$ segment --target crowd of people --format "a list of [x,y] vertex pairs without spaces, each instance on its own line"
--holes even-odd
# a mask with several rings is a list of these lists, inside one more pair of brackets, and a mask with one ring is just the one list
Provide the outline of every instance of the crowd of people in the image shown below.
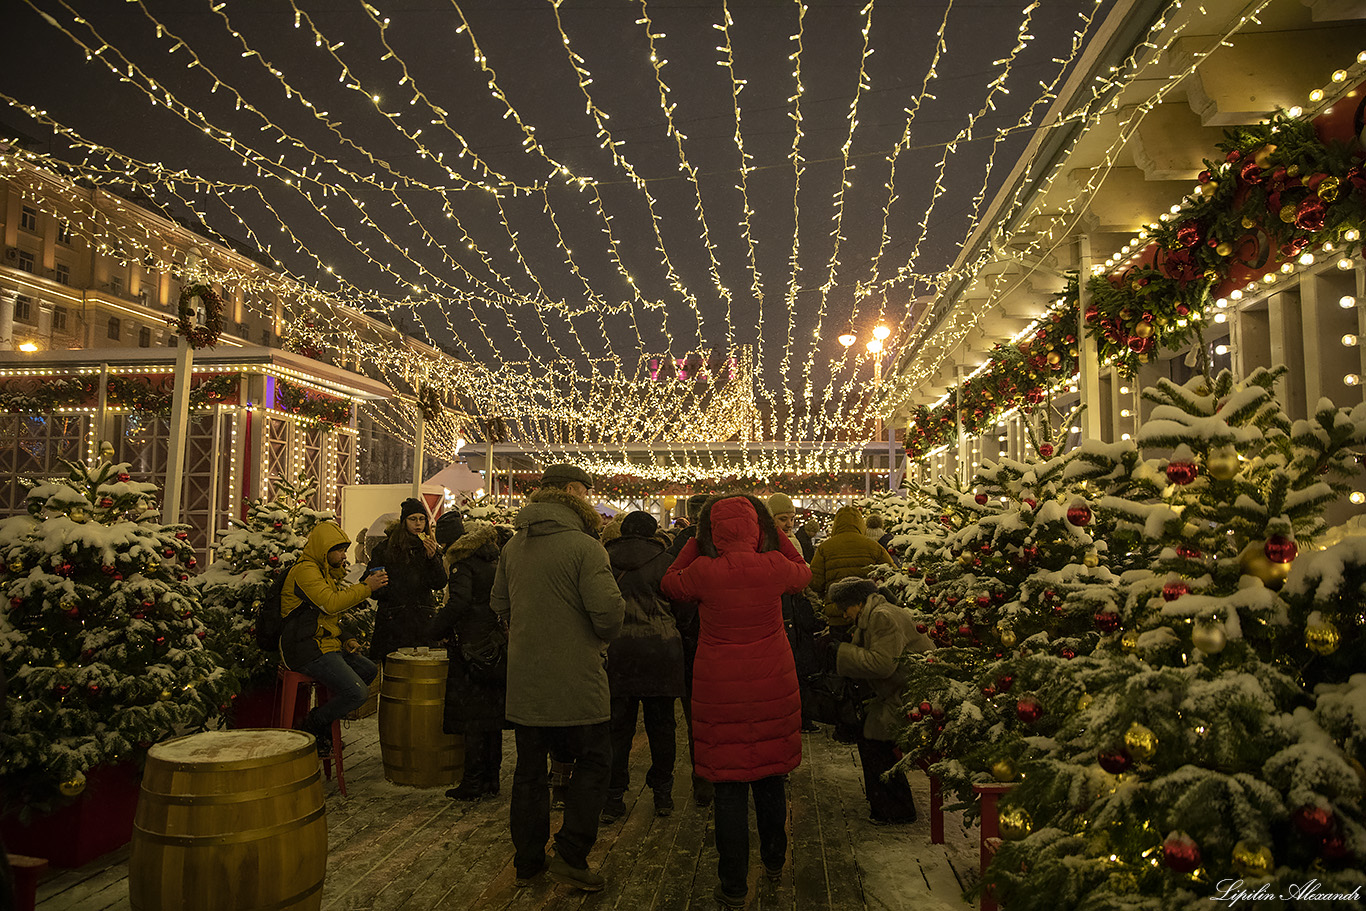
[[[634,511],[607,521],[591,504],[592,477],[573,465],[550,465],[510,527],[465,521],[451,510],[433,525],[419,500],[406,500],[386,537],[371,549],[358,582],[346,582],[347,535],[333,522],[318,525],[284,584],[282,656],[287,665],[322,681],[332,696],[301,721],[326,755],[333,721],[360,706],[386,655],[405,647],[445,645],[449,660],[443,730],[465,738],[464,778],[446,796],[465,802],[498,795],[505,730],[512,730],[516,750],[509,809],[517,884],[528,885],[542,874],[584,890],[602,889],[604,880],[587,862],[600,828],[625,817],[631,745],[642,718],[650,756],[645,778],[657,816],[674,810],[678,703],[686,726],[693,801],[713,807],[719,880],[715,897],[725,906],[742,907],[746,901],[752,800],[761,861],[769,878],[781,878],[787,852],[787,777],[802,761],[802,734],[820,732],[812,683],[825,674],[868,682],[862,722],[831,734],[857,744],[873,823],[900,824],[915,820],[916,809],[905,776],[892,770],[902,682],[899,657],[933,647],[903,609],[889,601],[869,574],[874,566],[894,563],[880,518],[847,505],[836,512],[827,537],[814,519],[797,526],[797,511],[788,495],[698,494],[686,500],[686,516],[667,531],[648,512]],[[373,596],[379,605],[368,657],[340,641],[338,617]],[[551,810],[564,810],[552,840]]]

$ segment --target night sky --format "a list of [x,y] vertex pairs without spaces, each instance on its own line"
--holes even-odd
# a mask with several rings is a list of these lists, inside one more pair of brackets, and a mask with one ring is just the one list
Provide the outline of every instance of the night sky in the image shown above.
[[[182,194],[224,235],[268,246],[292,275],[493,368],[546,370],[559,358],[577,369],[636,376],[649,357],[748,349],[762,364],[762,383],[776,399],[813,376],[816,391],[869,366],[844,360],[836,336],[850,330],[865,340],[880,317],[904,333],[911,298],[931,292],[929,280],[897,280],[898,270],[930,277],[952,263],[986,183],[984,207],[1029,137],[1019,128],[997,143],[999,129],[1043,116],[1042,86],[1058,80],[1076,31],[1109,8],[1079,1],[1034,3],[1023,49],[1013,57],[1025,12],[1021,3],[926,1],[808,4],[798,52],[798,6],[781,0],[732,2],[727,34],[722,3],[607,0],[352,3],[18,0],[7,5],[7,53],[0,61],[0,91],[122,155],[208,179],[252,186],[217,193],[181,185]],[[682,167],[650,58],[652,33],[672,115],[696,183]],[[907,108],[916,108],[908,141],[896,160],[895,195],[882,244],[890,154],[906,131]],[[0,109],[4,122],[44,141],[53,131],[11,107]],[[586,89],[617,146],[613,160],[571,62],[570,52],[592,79]],[[105,168],[108,160],[71,150],[60,136],[39,151]],[[1009,70],[993,104],[945,159],[946,149],[984,106],[992,82]],[[201,114],[214,132],[231,131],[235,148],[271,161],[249,163],[205,133]],[[739,132],[750,170],[740,171],[732,75],[744,84]],[[801,70],[800,180],[793,166],[798,60]],[[926,97],[920,97],[944,21],[944,46]],[[841,179],[844,189],[837,267],[830,273]],[[189,120],[147,100],[151,80],[157,100],[190,107]],[[39,10],[97,51],[94,61]],[[186,208],[161,190],[155,195],[182,216]],[[267,201],[306,250],[296,250]],[[857,126],[850,140],[850,105],[857,96]],[[520,117],[541,147],[530,151]],[[742,229],[748,198],[752,246]],[[478,64],[472,38],[494,75]],[[922,230],[938,182],[942,189]]]

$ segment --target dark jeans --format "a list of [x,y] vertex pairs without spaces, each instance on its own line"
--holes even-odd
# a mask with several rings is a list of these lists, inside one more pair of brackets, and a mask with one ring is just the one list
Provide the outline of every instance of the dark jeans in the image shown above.
[[315,732],[329,727],[334,722],[362,706],[368,697],[368,687],[378,673],[376,665],[361,653],[343,652],[327,652],[302,666],[299,671],[317,680],[329,693],[328,701],[314,708],[305,719],[305,727]]
[[890,770],[897,761],[892,741],[865,739],[860,732],[857,743],[871,815],[876,819],[904,821],[915,817],[916,813],[912,792],[904,774],[899,771],[893,773],[885,780],[881,777]]
[[510,824],[515,853],[514,866],[518,875],[531,875],[543,868],[545,861],[545,849],[550,836],[548,762],[550,755],[574,757],[575,765],[568,787],[562,826],[555,834],[555,847],[560,857],[572,867],[587,867],[587,857],[596,841],[600,816],[605,802],[611,766],[610,721],[591,725],[556,727],[515,726],[517,756],[512,786]]
[[716,782],[714,807],[716,843],[718,854],[718,873],[722,890],[729,896],[744,896],[747,892],[749,849],[749,792],[753,793],[761,860],[766,867],[779,868],[784,864],[787,848],[785,783],[782,776],[773,776],[752,782]]
[[644,724],[651,756],[651,765],[646,774],[646,783],[652,790],[672,792],[676,751],[675,697],[614,697],[611,701],[612,768],[609,783],[609,798],[620,800],[629,786],[629,755],[637,724],[638,706],[643,706]]
[[493,792],[498,788],[502,758],[502,730],[484,730],[464,733],[464,768],[462,784],[472,784]]

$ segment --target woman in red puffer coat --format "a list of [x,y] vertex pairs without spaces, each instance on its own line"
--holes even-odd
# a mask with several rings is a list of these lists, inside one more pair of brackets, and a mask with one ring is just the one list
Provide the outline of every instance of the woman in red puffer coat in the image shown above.
[[711,499],[702,509],[696,538],[688,542],[665,576],[660,587],[670,599],[698,601],[701,630],[694,670],[692,698],[695,773],[715,784],[715,817],[719,880],[716,897],[728,907],[743,907],[747,893],[749,792],[753,792],[762,861],[771,880],[780,878],[786,852],[786,799],[783,779],[801,760],[801,710],[797,676],[782,617],[781,595],[801,591],[810,583],[810,569],[785,535],[779,534],[765,505],[755,497],[731,495]]

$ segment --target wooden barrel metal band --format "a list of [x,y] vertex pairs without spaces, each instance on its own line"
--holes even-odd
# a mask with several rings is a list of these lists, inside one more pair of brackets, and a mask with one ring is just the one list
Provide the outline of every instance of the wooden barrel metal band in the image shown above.
[[321,770],[316,768],[308,777],[271,787],[223,794],[200,795],[170,794],[153,791],[144,784],[142,788],[143,794],[161,804],[185,806],[199,806],[224,805],[276,797],[284,794],[303,790],[321,781]]
[[315,893],[321,890],[324,884],[321,879],[316,883],[310,886],[303,891],[291,897],[269,905],[257,906],[249,911],[282,911],[282,909],[293,907]]
[[149,842],[189,847],[198,846],[211,846],[235,844],[266,839],[289,831],[299,829],[323,816],[325,812],[325,806],[320,806],[305,815],[272,826],[220,835],[186,836],[168,835],[150,831],[140,826],[135,826],[135,831]]

